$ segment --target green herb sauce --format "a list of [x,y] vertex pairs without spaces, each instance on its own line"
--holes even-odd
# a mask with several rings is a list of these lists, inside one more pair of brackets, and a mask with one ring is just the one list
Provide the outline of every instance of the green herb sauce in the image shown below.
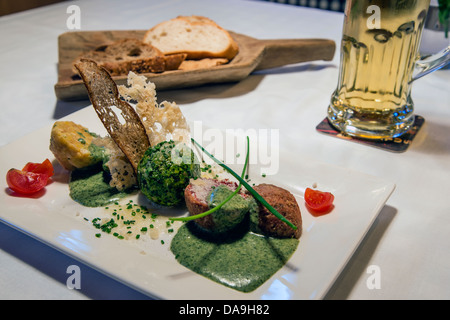
[[[298,247],[299,239],[282,239],[267,237],[257,233],[250,232],[252,224],[248,216],[237,228],[219,237],[211,236],[196,229],[195,223],[190,222],[180,227],[177,233],[172,240],[170,248],[179,263],[197,273],[218,283],[242,292],[250,292],[259,287],[283,267]],[[72,170],[69,186],[71,198],[83,205],[90,207],[104,206],[128,195],[136,189],[120,192],[115,188],[109,186],[109,174],[103,170],[101,163],[87,168]],[[211,202],[218,201],[229,193],[216,189],[215,197],[211,197]],[[229,206],[241,208],[243,203],[237,203],[236,199],[227,205]],[[95,236],[100,237],[100,233]]]
[[[215,225],[215,232],[225,232],[234,228],[243,221],[251,206],[252,196],[246,199],[239,195],[235,195],[218,210],[211,214]],[[207,203],[210,209],[217,206],[230,196],[234,192],[227,187],[228,186],[220,185],[218,187],[214,188],[207,198]]]
[[284,266],[295,251],[299,243],[298,238],[283,239],[266,237],[252,232],[245,231],[238,233],[233,232],[226,238],[210,238],[199,233],[195,228],[192,221],[180,227],[171,244],[171,250],[180,264],[197,273],[218,283],[242,292],[251,292],[268,280],[271,276]]
[[69,184],[70,196],[73,200],[87,207],[98,207],[103,206],[111,202],[129,195],[134,190],[129,190],[121,192],[115,188],[110,186],[109,183],[110,178],[108,173],[103,170],[101,165],[96,165],[89,167],[72,171]]
[[103,147],[98,146],[92,143],[91,143],[88,148],[90,155],[93,160],[92,159],[92,163],[96,163],[101,162],[105,163],[107,162],[109,157],[107,156],[105,152],[105,148]]

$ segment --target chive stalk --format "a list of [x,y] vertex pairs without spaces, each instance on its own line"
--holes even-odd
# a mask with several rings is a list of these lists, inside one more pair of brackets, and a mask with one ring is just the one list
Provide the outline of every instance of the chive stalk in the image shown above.
[[[189,221],[204,217],[218,210],[236,195],[240,190],[242,186],[242,185],[241,181],[235,191],[219,204],[213,208],[209,210],[199,214],[186,217],[175,218],[171,218],[170,220],[177,221]],[[249,139],[247,136],[247,154],[243,170],[241,176],[243,178],[247,169],[249,156]]]
[[[233,176],[246,188],[248,192],[250,192],[254,198],[269,210],[273,214],[279,219],[284,222],[290,227],[295,230],[298,228],[291,222],[282,215],[274,208],[246,182],[244,178],[240,176],[230,168],[222,162],[216,158],[201,146],[198,142],[191,138],[191,141],[196,145],[215,162],[227,171]],[[249,146],[247,144],[247,160],[248,158],[248,150]],[[247,141],[249,140],[247,136]],[[190,217],[195,217],[194,215]]]

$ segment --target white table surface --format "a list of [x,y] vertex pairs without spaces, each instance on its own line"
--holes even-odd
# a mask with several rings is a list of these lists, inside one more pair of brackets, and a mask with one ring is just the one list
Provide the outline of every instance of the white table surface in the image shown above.
[[[308,158],[378,176],[396,182],[396,189],[328,294],[328,299],[450,299],[450,70],[441,70],[414,83],[413,94],[417,113],[425,117],[426,123],[408,150],[398,154],[338,139],[318,133],[314,128],[324,117],[329,98],[336,85],[339,61],[339,46],[343,16],[339,13],[256,1],[234,0],[221,1],[183,0],[150,1],[88,0],[65,2],[0,18],[0,96],[2,100],[0,123],[0,147],[89,105],[89,101],[65,102],[56,100],[53,87],[57,80],[57,36],[67,30],[67,7],[74,3],[81,8],[81,30],[147,29],[157,23],[177,16],[194,14],[208,16],[227,29],[262,39],[291,38],[326,38],[335,40],[338,46],[334,60],[330,62],[316,61],[258,73],[238,83],[209,86],[189,89],[158,92],[158,98],[176,101],[188,119],[205,121],[209,126],[220,128],[276,128],[280,130],[281,147],[303,153]],[[0,221],[0,299],[144,299],[148,297],[82,264],[83,287],[79,290],[66,287],[67,266],[80,263]],[[381,273],[381,288],[369,289],[370,266],[377,266]]]

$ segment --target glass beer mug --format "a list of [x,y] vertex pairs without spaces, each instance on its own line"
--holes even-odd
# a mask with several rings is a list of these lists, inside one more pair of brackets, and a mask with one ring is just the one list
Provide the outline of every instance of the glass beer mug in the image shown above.
[[450,58],[450,46],[426,60],[419,60],[418,50],[430,0],[347,0],[341,47],[341,55],[339,75],[337,88],[332,96],[327,115],[328,120],[341,134],[368,139],[387,139],[397,137],[408,131],[414,122],[413,103],[411,96],[411,85],[414,80],[446,65]]

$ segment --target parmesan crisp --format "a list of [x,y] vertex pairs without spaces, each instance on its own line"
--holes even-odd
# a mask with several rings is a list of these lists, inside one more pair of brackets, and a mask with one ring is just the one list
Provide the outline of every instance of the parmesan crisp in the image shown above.
[[163,141],[173,140],[177,142],[190,143],[190,130],[186,120],[179,107],[175,102],[164,101],[158,105],[156,94],[156,87],[154,83],[147,81],[146,77],[130,71],[128,75],[127,86],[122,85],[118,86],[119,93],[124,100],[131,103],[136,103],[136,110],[146,130],[151,145],[153,146]]
[[120,191],[124,190],[131,187],[137,183],[136,176],[133,167],[124,154],[111,137],[107,136],[105,137],[98,137],[94,139],[92,143],[96,145],[105,149],[108,157],[108,161],[104,165],[108,167],[111,175],[110,186],[115,188]]

